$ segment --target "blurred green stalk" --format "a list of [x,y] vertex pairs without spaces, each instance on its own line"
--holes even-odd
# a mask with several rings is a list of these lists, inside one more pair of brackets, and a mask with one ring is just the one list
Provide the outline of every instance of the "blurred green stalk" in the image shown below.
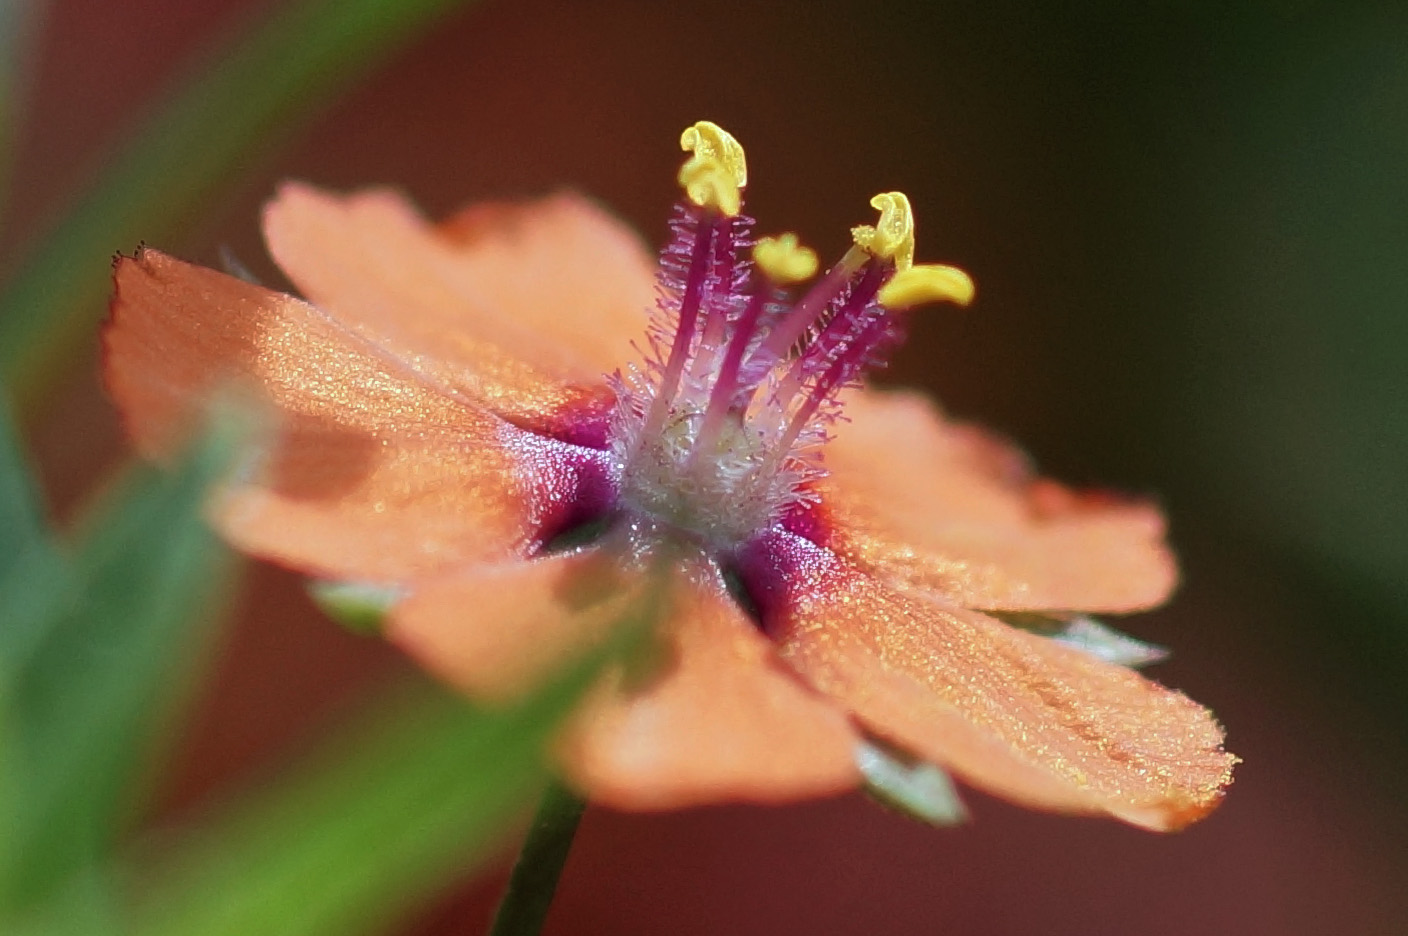
[[[503,708],[475,708],[447,691],[419,685],[378,694],[361,715],[274,783],[248,791],[178,832],[159,837],[100,870],[96,887],[81,875],[37,912],[9,923],[8,936],[363,936],[381,931],[491,854],[496,839],[546,782],[548,743],[604,669],[642,651],[661,613],[658,594],[652,591],[623,615],[604,642],[567,664],[522,700]],[[539,895],[544,912],[552,894],[549,887]],[[555,846],[564,858],[570,835]]]
[[179,708],[215,632],[233,569],[233,557],[201,520],[208,488],[229,467],[245,435],[238,422],[223,419],[170,475],[141,465],[126,469],[84,515],[71,542],[59,544],[37,523],[37,504],[25,509],[14,493],[34,490],[14,457],[0,458],[10,505],[0,515],[29,514],[30,531],[18,540],[13,529],[0,538],[12,547],[9,563],[0,563],[0,703],[5,745],[0,790],[0,919],[37,904],[102,858],[128,825]]
[[167,239],[210,195],[251,170],[273,137],[379,63],[462,0],[301,0],[276,7],[263,26],[233,42],[206,71],[178,83],[172,97],[151,116],[63,220],[33,246],[0,297],[0,372],[23,404],[33,403],[68,353],[88,334],[99,315],[107,288],[108,258],[118,249],[131,249],[144,239]]
[[125,931],[132,936],[345,936],[379,932],[490,855],[492,846],[544,781],[543,753],[551,735],[608,656],[599,654],[570,670],[516,707],[495,712],[474,709],[446,692],[383,693],[364,715],[277,784],[249,793],[237,806],[212,815],[151,861],[132,869],[140,898]]

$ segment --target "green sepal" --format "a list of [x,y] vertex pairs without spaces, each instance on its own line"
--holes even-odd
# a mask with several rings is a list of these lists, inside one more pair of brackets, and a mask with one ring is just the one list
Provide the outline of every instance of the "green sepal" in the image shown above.
[[351,632],[365,636],[379,636],[383,633],[385,619],[391,608],[405,593],[398,587],[371,583],[313,580],[307,586],[309,595],[324,613]]
[[949,775],[935,764],[917,760],[889,745],[874,739],[862,739],[855,748],[855,759],[865,781],[864,789],[870,796],[886,806],[931,825],[950,826],[965,822],[968,814]]
[[1082,614],[1044,614],[1028,612],[987,612],[993,616],[1012,626],[1047,637],[1113,664],[1136,668],[1163,661],[1170,654],[1166,648],[1141,641],[1117,631],[1091,616]]

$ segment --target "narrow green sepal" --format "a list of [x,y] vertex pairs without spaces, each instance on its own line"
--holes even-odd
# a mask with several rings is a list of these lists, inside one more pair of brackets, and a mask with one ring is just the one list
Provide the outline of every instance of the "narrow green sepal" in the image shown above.
[[380,636],[383,632],[385,619],[390,609],[404,594],[403,590],[393,586],[356,582],[342,582],[326,580],[314,580],[308,586],[308,592],[318,606],[332,619],[354,633],[366,636]]
[[1169,651],[1163,647],[1141,641],[1117,631],[1091,616],[1079,614],[1044,614],[1024,612],[988,612],[1012,626],[1044,636],[1087,653],[1109,663],[1136,668],[1159,662],[1169,657]]
[[911,817],[936,826],[952,826],[966,821],[968,814],[951,779],[943,769],[929,762],[917,761],[893,747],[872,739],[860,740],[855,749],[856,762],[864,778],[866,793],[884,805]]

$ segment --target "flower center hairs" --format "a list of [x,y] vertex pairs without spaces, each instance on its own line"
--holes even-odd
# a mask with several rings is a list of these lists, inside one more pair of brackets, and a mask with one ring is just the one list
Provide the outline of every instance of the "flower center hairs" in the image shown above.
[[903,336],[903,314],[915,304],[943,299],[966,305],[974,295],[970,278],[952,266],[914,266],[913,220],[908,199],[898,191],[875,196],[879,222],[854,229],[855,244],[799,301],[790,301],[788,288],[815,275],[817,257],[791,234],[753,239],[753,220],[740,213],[747,176],[745,154],[738,142],[715,124],[702,121],[684,132],[680,145],[692,154],[679,174],[686,197],[677,208],[659,271],[659,300],[646,337],[645,363],[613,379],[618,401],[611,423],[611,449],[621,467],[621,507],[699,538],[709,549],[729,551],[817,500],[811,484],[823,471],[818,454],[841,407],[837,397],[867,370],[880,365]]
[[[381,632],[441,680],[486,705],[520,699],[636,622],[649,649],[607,666],[552,746],[561,778],[581,796],[621,809],[669,809],[716,802],[781,802],[863,788],[896,790],[946,775],[1031,808],[1114,817],[1151,830],[1174,830],[1209,813],[1221,799],[1235,763],[1209,710],[1133,671],[1162,655],[1093,617],[1144,610],[1166,601],[1178,578],[1156,505],[1106,491],[1078,491],[1038,476],[1019,449],[980,428],[950,419],[920,393],[869,388],[862,379],[894,352],[917,305],[971,301],[972,281],[954,267],[915,263],[914,216],[903,193],[879,193],[845,253],[825,271],[795,235],[756,236],[742,209],[748,174],[743,147],[715,123],[699,122],[682,133],[681,198],[658,260],[627,227],[587,198],[568,192],[528,202],[476,204],[442,222],[429,222],[401,193],[383,188],[343,194],[287,182],[263,211],[268,252],[302,296],[289,295],[146,248],[116,261],[104,359],[106,386],[136,447],[151,459],[169,459],[215,399],[235,393],[266,418],[233,474],[212,494],[210,518],[231,544],[317,579],[319,593],[372,604]],[[953,816],[924,793],[915,812]]]

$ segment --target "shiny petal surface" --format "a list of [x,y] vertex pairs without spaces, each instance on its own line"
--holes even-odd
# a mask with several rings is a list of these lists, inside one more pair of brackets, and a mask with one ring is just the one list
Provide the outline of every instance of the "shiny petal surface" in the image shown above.
[[778,533],[766,550],[772,592],[765,595],[769,629],[787,662],[815,687],[845,705],[875,733],[945,767],[969,783],[1015,802],[1058,811],[1107,814],[1148,829],[1173,830],[1201,817],[1218,804],[1235,760],[1221,749],[1222,732],[1208,711],[1181,695],[1082,652],[1009,627],[989,617],[887,586],[806,540]]
[[1165,600],[1178,579],[1175,563],[1164,542],[1163,517],[1154,505],[1100,494],[1082,494],[1034,477],[1020,451],[974,427],[946,422],[931,401],[916,393],[865,391],[853,395],[823,459],[830,472],[828,506],[836,533],[826,545],[879,576],[905,582],[967,607],[1002,610],[1127,612],[1153,606]]
[[571,403],[588,403],[602,392],[601,378],[634,356],[630,345],[644,333],[647,311],[654,303],[654,263],[634,233],[583,197],[565,193],[522,205],[479,204],[439,227],[429,224],[404,197],[389,190],[374,190],[342,196],[291,183],[265,208],[264,229],[270,253],[306,297],[379,344],[396,349],[439,380],[471,394],[493,410],[519,423]]
[[[810,691],[781,666],[770,645],[714,584],[697,582],[677,573],[668,590],[658,647],[646,670],[614,672],[597,691],[562,740],[561,752],[569,779],[598,803],[628,809],[668,809],[722,801],[773,802],[839,792],[859,784],[852,752],[856,737],[842,711]],[[607,553],[589,551],[494,567],[481,567],[424,583],[393,612],[389,636],[435,673],[475,697],[501,699],[519,692],[587,646],[642,599],[642,579],[623,575]]]
[[261,460],[251,462],[218,501],[215,516],[223,532],[242,549],[324,576],[374,581],[400,581],[450,563],[515,556],[561,492],[569,482],[547,470],[526,478],[525,462],[554,460],[539,449],[550,445],[426,384],[399,361],[370,346],[305,302],[145,249],[135,259],[121,258],[115,270],[116,291],[105,336],[106,381],[131,435],[142,452],[159,458],[202,411],[211,394],[233,385],[272,410],[271,441]]

